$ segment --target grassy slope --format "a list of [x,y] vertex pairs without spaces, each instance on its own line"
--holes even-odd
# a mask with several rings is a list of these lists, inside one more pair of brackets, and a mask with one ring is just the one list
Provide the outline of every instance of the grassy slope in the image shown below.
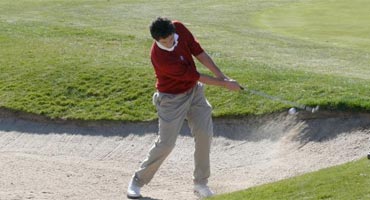
[[315,172],[269,184],[264,185],[248,189],[243,191],[222,195],[220,195],[209,199],[216,200],[234,200],[247,199],[270,200],[290,200],[303,199],[307,200],[320,199],[349,200],[353,199],[360,200],[370,199],[370,178],[369,180],[370,172],[370,162],[366,159],[361,159],[361,160],[330,168],[325,169]]
[[[277,26],[265,31],[265,26],[275,22],[268,18],[268,12],[280,13],[279,8],[292,8],[290,0],[269,1],[190,1],[182,2],[181,8],[174,1],[162,1],[156,5],[146,1],[80,1],[76,2],[39,0],[35,1],[0,1],[0,70],[0,106],[60,118],[88,119],[93,120],[102,119],[136,121],[156,119],[155,110],[150,101],[155,80],[148,56],[151,43],[147,26],[155,16],[164,15],[184,21],[194,33],[226,74],[249,87],[293,101],[312,105],[319,104],[327,109],[354,110],[370,110],[370,103],[368,95],[370,71],[368,67],[369,61],[367,48],[352,48],[347,44],[340,46],[300,38],[293,32],[294,37],[281,32]],[[278,111],[290,107],[266,99],[241,93],[232,93],[216,87],[208,87],[207,95],[214,108],[214,116],[231,116],[260,114]],[[350,5],[363,6],[355,3]]]

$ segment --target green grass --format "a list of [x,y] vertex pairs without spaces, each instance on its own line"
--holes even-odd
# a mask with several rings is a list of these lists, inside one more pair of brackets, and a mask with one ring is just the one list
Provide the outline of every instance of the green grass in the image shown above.
[[243,199],[268,200],[295,200],[299,199],[310,200],[321,200],[325,199],[346,200],[361,200],[370,199],[370,161],[366,159],[361,159],[361,160],[325,169],[319,171],[272,183],[250,188],[246,190],[223,195],[216,196],[213,198],[209,198],[209,200],[239,200]]
[[[349,1],[295,1],[291,0],[271,1],[229,1],[223,0],[209,1],[189,1],[181,2],[181,8],[178,1],[162,1],[158,2],[125,0],[91,1],[87,0],[75,1],[24,0],[16,1],[5,0],[0,2],[0,107],[4,107],[43,115],[53,118],[95,120],[146,121],[156,119],[155,107],[151,105],[151,96],[154,91],[155,78],[149,57],[149,52],[152,41],[148,29],[149,22],[157,16],[162,15],[181,20],[189,27],[225,73],[247,87],[289,100],[311,105],[319,104],[324,109],[355,111],[370,111],[369,91],[370,75],[369,46],[358,42],[365,37],[368,18],[365,12],[370,6],[359,1],[352,1],[345,8],[346,13],[341,10]],[[233,93],[217,87],[208,86],[206,92],[209,100],[213,106],[215,117],[255,115],[281,111],[290,107],[270,100],[244,93]],[[346,31],[346,37],[333,38],[337,30],[348,29],[347,23],[356,28]],[[339,23],[334,23],[337,17],[336,13],[346,19]],[[323,12],[330,14],[318,18],[318,14]],[[305,26],[290,26],[301,23]],[[314,30],[306,33],[306,28]],[[206,72],[199,64],[201,72]],[[318,21],[323,23],[312,23]]]
[[310,41],[315,43],[320,42],[326,45],[359,49],[370,52],[370,39],[368,36],[370,32],[370,27],[365,25],[370,21],[370,16],[368,12],[370,4],[362,0],[354,0],[349,2],[348,0],[324,1],[318,1],[317,0],[303,3],[291,4],[282,7],[274,8],[259,13],[258,21],[261,26],[265,29],[281,33],[288,36],[292,36]]

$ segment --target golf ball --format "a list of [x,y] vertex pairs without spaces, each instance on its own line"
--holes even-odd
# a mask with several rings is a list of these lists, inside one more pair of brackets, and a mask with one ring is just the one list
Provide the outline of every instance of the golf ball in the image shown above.
[[288,112],[288,113],[292,115],[297,113],[297,112],[296,108],[290,108]]

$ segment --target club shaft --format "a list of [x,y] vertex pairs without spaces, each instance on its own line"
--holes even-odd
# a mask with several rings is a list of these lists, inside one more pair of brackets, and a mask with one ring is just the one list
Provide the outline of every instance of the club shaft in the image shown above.
[[249,89],[245,89],[244,87],[241,87],[242,90],[258,96],[264,97],[275,101],[279,102],[296,107],[297,108],[309,111],[311,111],[314,109],[310,107],[305,105],[294,102],[279,98],[280,97],[273,96],[260,91],[253,90]]

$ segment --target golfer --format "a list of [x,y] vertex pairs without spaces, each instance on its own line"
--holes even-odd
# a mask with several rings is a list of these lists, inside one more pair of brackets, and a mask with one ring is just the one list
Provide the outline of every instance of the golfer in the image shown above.
[[[193,175],[194,189],[195,194],[201,197],[208,197],[214,194],[207,185],[210,174],[210,151],[211,141],[213,134],[213,128],[211,114],[212,108],[204,95],[204,84],[214,85],[223,87],[233,91],[240,91],[240,84],[224,75],[188,29],[180,21],[172,21],[163,17],[159,17],[154,20],[150,26],[150,31],[151,35],[154,40],[151,50],[151,61],[155,71],[157,92],[153,94],[153,102],[156,106],[159,120],[159,126],[158,137],[154,144],[151,148],[147,157],[133,176],[129,184],[127,192],[127,197],[133,199],[141,197],[141,187],[149,183],[165,159],[170,153],[175,146],[176,140],[185,118],[187,121],[195,141],[194,163],[195,167]],[[202,64],[212,72],[214,76],[205,75],[198,72],[194,61],[193,56]]]

